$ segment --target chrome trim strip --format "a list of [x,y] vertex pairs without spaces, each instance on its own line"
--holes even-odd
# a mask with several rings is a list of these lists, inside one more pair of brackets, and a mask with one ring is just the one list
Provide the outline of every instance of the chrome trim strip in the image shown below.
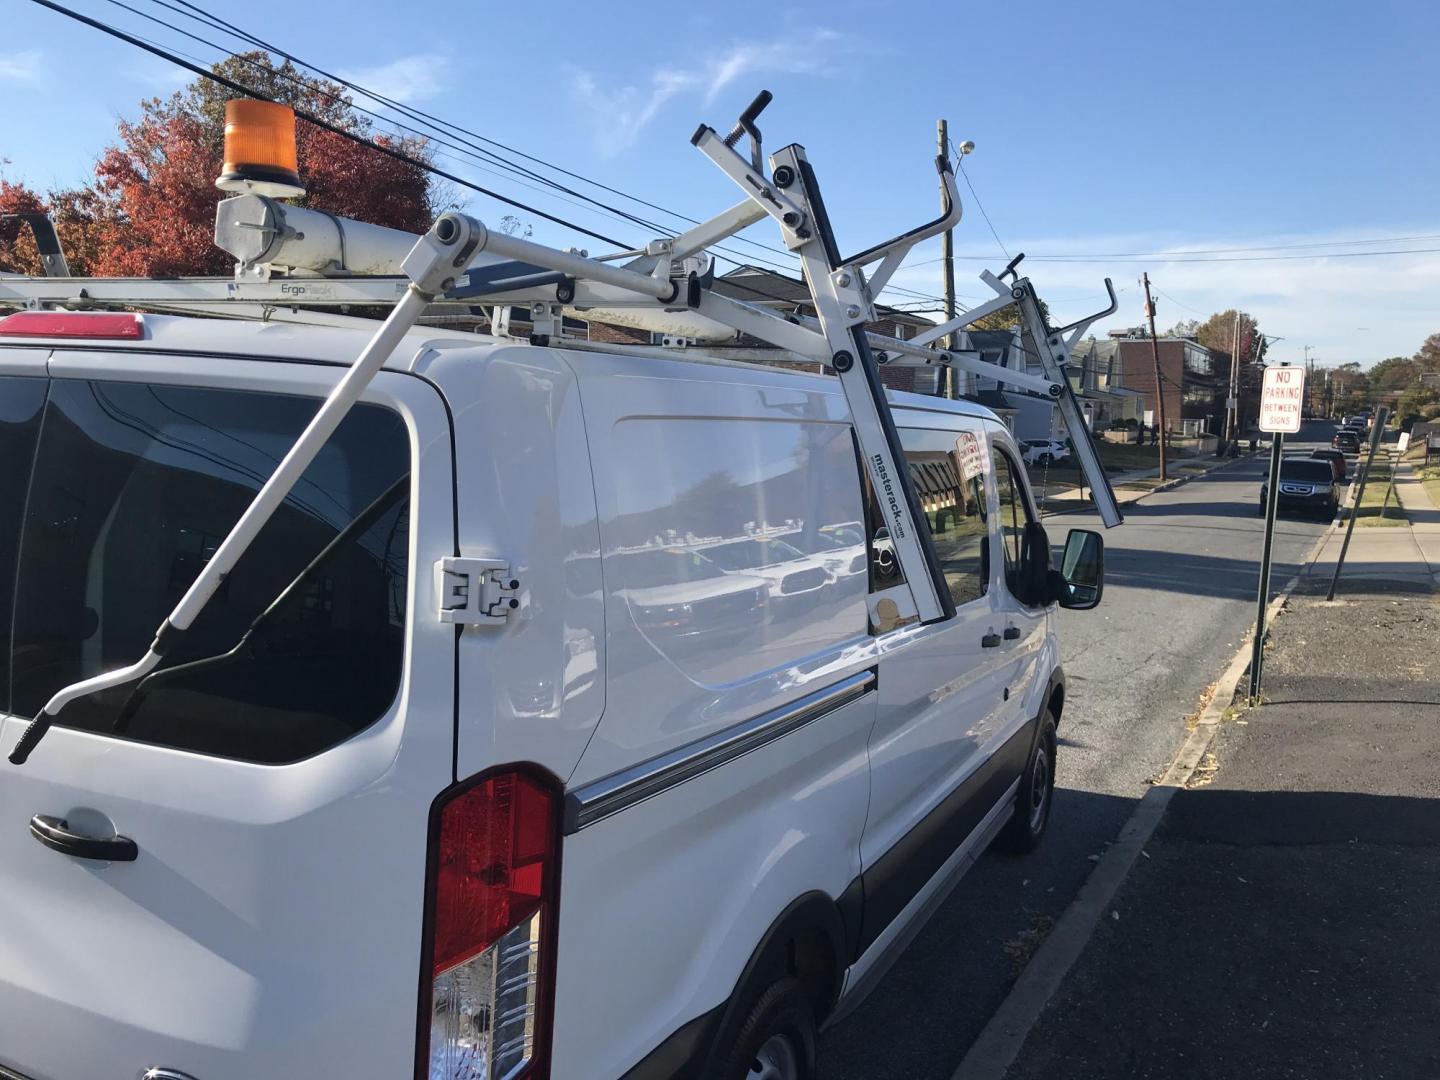
[[589,783],[567,794],[564,818],[564,832],[567,836],[663,791],[701,775],[784,736],[863,696],[875,686],[875,672],[867,670],[825,687],[777,709],[746,720],[671,751]]

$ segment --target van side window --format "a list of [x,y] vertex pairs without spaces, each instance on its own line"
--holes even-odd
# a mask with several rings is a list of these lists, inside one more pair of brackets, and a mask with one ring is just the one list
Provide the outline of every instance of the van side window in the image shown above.
[[1013,593],[1018,594],[1018,572],[1022,559],[1025,528],[1031,517],[1021,484],[1017,479],[1018,467],[1014,465],[1009,455],[997,448],[992,451],[999,504],[999,531],[1004,556],[1007,585]]
[[967,432],[903,429],[900,433],[907,463],[953,602],[958,607],[982,598],[987,593],[990,574],[988,531],[988,517],[982,456],[964,453],[963,442],[975,436]]
[[0,377],[0,711],[10,711],[10,667],[13,593],[26,495],[47,387],[47,379],[28,377]]
[[[403,420],[376,404],[355,406],[190,629],[178,637],[162,668],[141,682],[74,700],[57,724],[189,751],[270,765],[299,760],[334,746],[375,722],[389,710],[400,684],[407,603],[410,445]],[[53,380],[23,523],[15,602],[13,657],[14,710],[33,716],[55,689],[134,661],[317,409],[316,398],[123,382]]]

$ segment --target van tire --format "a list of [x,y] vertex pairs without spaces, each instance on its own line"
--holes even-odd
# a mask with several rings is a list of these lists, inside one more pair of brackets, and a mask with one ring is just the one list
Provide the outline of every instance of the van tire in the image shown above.
[[1055,720],[1048,706],[1040,716],[1040,731],[1020,781],[1012,817],[996,839],[997,846],[1003,850],[1018,854],[1028,853],[1038,846],[1048,826],[1053,806],[1057,741]]
[[774,983],[756,999],[728,1052],[717,1054],[717,1068],[710,1072],[711,1080],[771,1080],[815,1080],[816,1024],[810,1003],[799,980],[791,975]]

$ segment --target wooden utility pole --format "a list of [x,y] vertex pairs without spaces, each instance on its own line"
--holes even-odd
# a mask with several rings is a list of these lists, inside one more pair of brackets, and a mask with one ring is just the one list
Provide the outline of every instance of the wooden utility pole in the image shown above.
[[1148,317],[1152,348],[1156,394],[1156,412],[1159,455],[1159,479],[1163,482],[1167,480],[1167,433],[1161,367],[1155,324],[1154,307],[1147,271],[1142,277],[1146,298],[1146,312]]
[[[942,258],[944,290],[944,317],[947,322],[953,320],[956,316],[953,246],[953,230],[947,229],[942,236]],[[950,155],[947,120],[941,118],[937,123],[937,134],[938,152],[943,161],[950,161]],[[958,398],[958,373],[950,365],[944,367],[946,384],[945,393],[948,398]],[[953,350],[955,346],[955,337],[953,332],[947,336],[946,347]],[[942,212],[944,210],[945,192],[942,184],[941,195]]]
[[1228,454],[1232,440],[1238,441],[1238,383],[1240,327],[1240,316],[1237,310],[1232,329],[1232,344],[1223,439],[1220,449],[1222,455]]

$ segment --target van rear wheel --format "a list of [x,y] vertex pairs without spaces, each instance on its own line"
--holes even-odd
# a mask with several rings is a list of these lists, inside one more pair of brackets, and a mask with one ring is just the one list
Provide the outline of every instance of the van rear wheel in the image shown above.
[[711,1074],[716,1080],[815,1080],[816,1025],[810,1004],[799,981],[792,976],[777,981],[761,994],[750,1011],[720,1069]]
[[997,839],[997,845],[1007,851],[1023,854],[1037,847],[1047,828],[1053,803],[1057,741],[1055,720],[1047,706],[1040,718],[1040,732],[1021,778],[1012,817]]

